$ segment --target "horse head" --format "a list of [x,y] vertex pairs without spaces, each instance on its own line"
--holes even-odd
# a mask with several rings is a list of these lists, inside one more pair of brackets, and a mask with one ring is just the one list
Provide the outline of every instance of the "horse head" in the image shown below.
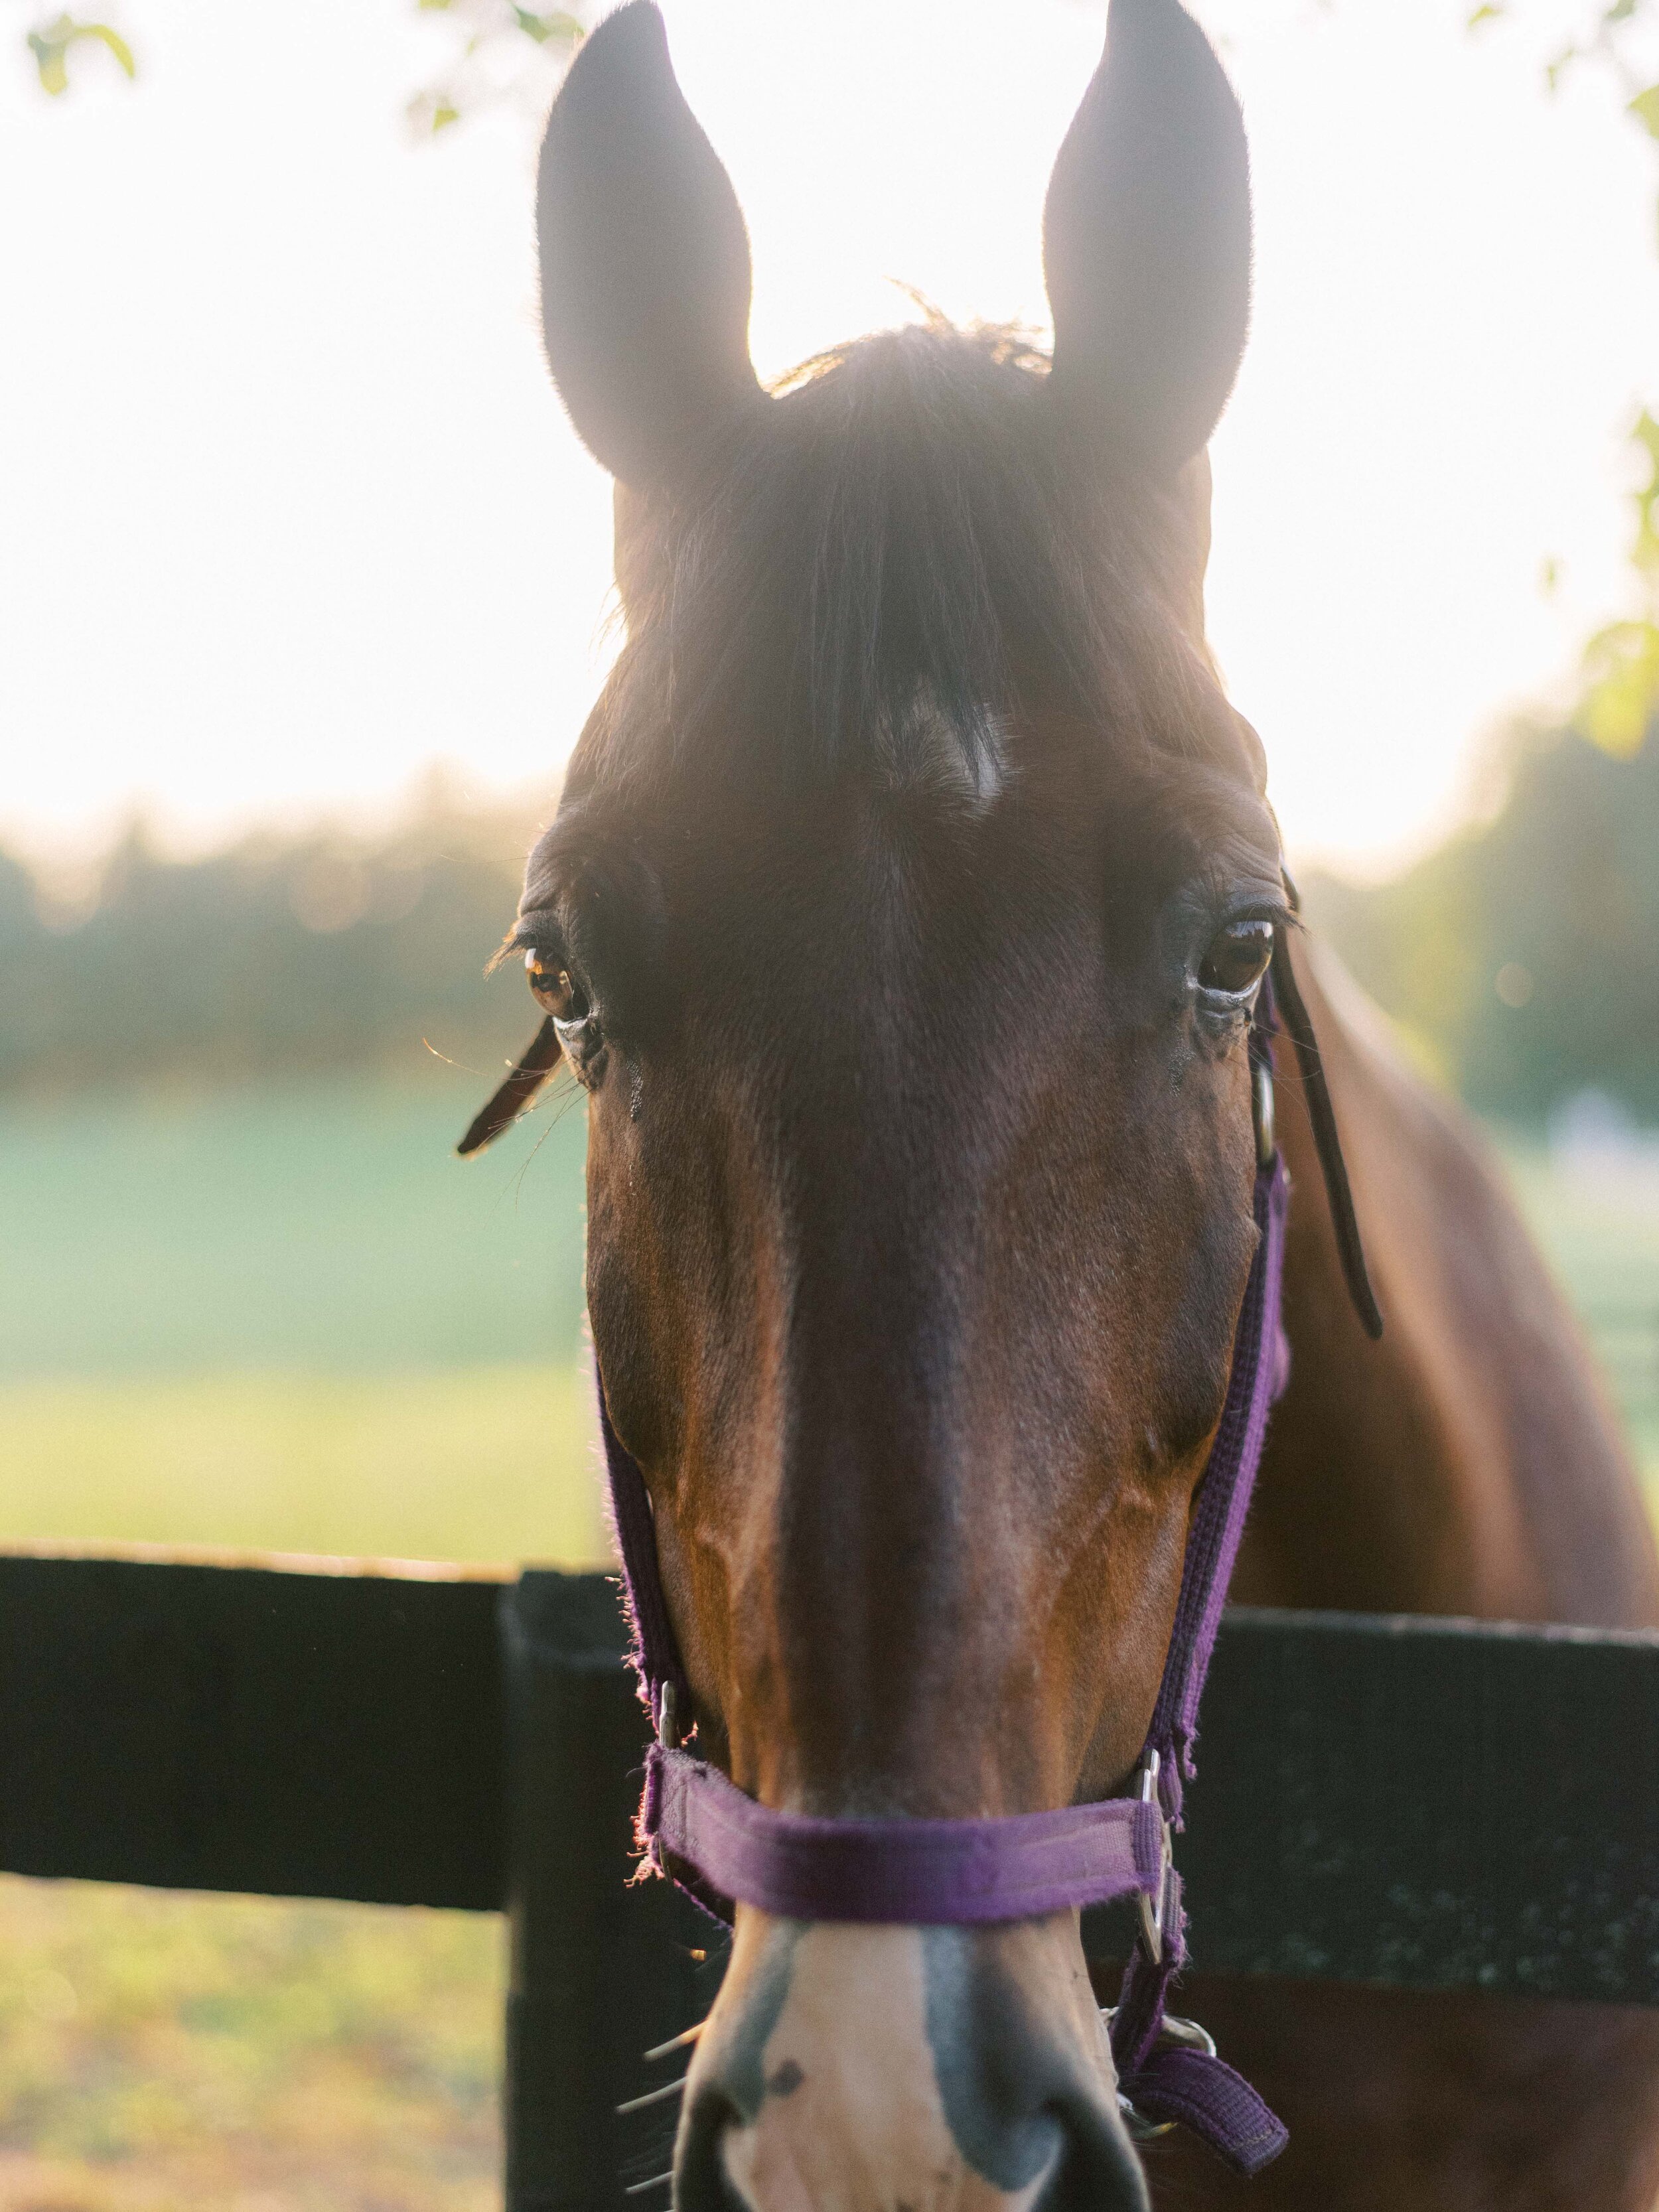
[[[589,1097],[588,1309],[610,1419],[644,1477],[699,1750],[763,1807],[832,1818],[978,1819],[1056,1809],[1121,1790],[1146,1736],[1172,1629],[1193,1498],[1219,1419],[1256,1234],[1249,1032],[1285,901],[1257,744],[1225,702],[1202,641],[1207,441],[1235,377],[1248,323],[1250,213],[1243,124],[1216,57],[1176,0],[1112,0],[1106,55],[1058,156],[1044,216],[1053,359],[1008,332],[926,325],[860,340],[763,391],[747,355],[750,253],[732,187],[678,89],[656,9],[631,0],[586,41],[554,107],[541,160],[538,211],[546,349],[574,426],[617,478],[617,573],[628,641],[573,759],[557,819],[532,854],[515,933],[555,1043]],[[691,2066],[676,2150],[676,2199],[684,2209],[1146,2204],[1073,1911],[974,1929],[783,1920],[740,1904],[730,1970]]]

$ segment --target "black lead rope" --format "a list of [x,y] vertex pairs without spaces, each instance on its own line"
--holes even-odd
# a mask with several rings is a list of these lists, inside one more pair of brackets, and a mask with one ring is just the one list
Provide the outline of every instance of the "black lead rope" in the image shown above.
[[[1383,1320],[1371,1285],[1335,1117],[1317,1039],[1291,964],[1287,933],[1279,932],[1276,935],[1270,969],[1275,1002],[1295,1051],[1347,1291],[1362,1326],[1372,1341],[1383,1334]],[[1284,878],[1292,911],[1300,912],[1300,898],[1287,872]]]

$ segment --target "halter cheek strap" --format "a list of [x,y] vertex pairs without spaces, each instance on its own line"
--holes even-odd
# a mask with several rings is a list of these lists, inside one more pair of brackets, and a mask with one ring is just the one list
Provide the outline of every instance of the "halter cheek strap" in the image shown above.
[[1145,2136],[1180,2121],[1205,2138],[1237,2170],[1253,2174],[1284,2148],[1287,2132],[1252,2088],[1217,2056],[1205,2033],[1166,2014],[1169,1988],[1186,1961],[1185,1917],[1171,1850],[1197,1732],[1198,1709],[1265,1439],[1268,1413],[1288,1375],[1279,1309],[1289,1181],[1273,1141],[1267,1005],[1250,1042],[1258,1153],[1253,1202],[1259,1237],[1240,1316],[1224,1409],[1194,1504],[1170,1648],[1140,1763],[1139,1795],[1030,1814],[963,1820],[821,1819],[764,1808],[678,1743],[676,1717],[690,1711],[689,1692],[664,1599],[649,1498],[641,1472],[617,1435],[600,1389],[602,1429],[634,1645],[632,1656],[659,1735],[650,1751],[637,1831],[650,1864],[672,1876],[718,1918],[730,1922],[732,1899],[796,1919],[929,1925],[1005,1922],[1127,1897],[1138,1900],[1140,1923],[1118,2006],[1108,2015],[1121,2103],[1132,2131]]

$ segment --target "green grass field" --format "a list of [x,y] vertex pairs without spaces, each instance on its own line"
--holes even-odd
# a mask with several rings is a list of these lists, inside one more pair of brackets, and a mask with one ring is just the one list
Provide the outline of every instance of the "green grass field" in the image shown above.
[[[568,1095],[475,1163],[457,1162],[451,1146],[489,1079],[432,1062],[418,1087],[339,1083],[234,1096],[100,1099],[0,1112],[0,1541],[132,1541],[479,1560],[596,1563],[605,1556],[581,1366],[582,1121]],[[1518,1195],[1596,1342],[1644,1463],[1659,1472],[1659,1219],[1563,1182],[1537,1145],[1510,1139],[1502,1147]]]
[[499,2203],[496,2110],[501,1930],[494,1917],[250,1899],[216,1898],[14,1880],[0,1882],[0,2203],[9,2212],[477,2212]]
[[1650,1501],[1659,1513],[1659,1204],[1639,1192],[1632,1194],[1561,1174],[1540,1145],[1511,1137],[1502,1143],[1501,1154],[1520,1205],[1591,1343],[1647,1482]]
[[133,1097],[8,1108],[0,1116],[0,1207],[7,1261],[0,1277],[0,1376],[120,1376],[224,1371],[398,1372],[525,1359],[568,1361],[581,1346],[582,1121],[570,1090],[472,1162],[455,1160],[452,1146],[489,1082],[434,1063],[419,1089],[348,1082],[219,1097]]
[[[114,1097],[0,1111],[0,1544],[131,1542],[467,1561],[597,1563],[605,1558],[581,1346],[581,1117],[567,1108],[530,1121],[479,1163],[456,1163],[449,1148],[491,1079],[433,1064],[416,1087],[341,1083],[228,1097]],[[0,1880],[0,2212],[480,2212],[498,2200],[495,2098],[502,1966],[496,1923],[465,1916]],[[1595,1337],[1650,1475],[1659,1475],[1659,1220],[1563,1182],[1538,1146],[1514,1139],[1503,1149],[1517,1194]]]
[[0,1386],[0,1498],[5,1542],[197,1544],[240,1550],[508,1563],[532,1560],[577,1565],[607,1562],[586,1376],[577,1365],[521,1363],[385,1376],[248,1373],[160,1379],[58,1379]]
[[597,1563],[604,1559],[581,1337],[582,1120],[565,1104],[526,1123],[478,1161],[459,1163],[451,1148],[485,1082],[434,1063],[421,1090],[349,1084],[247,1096],[82,1102],[61,1109],[12,1107],[0,1120],[0,1542],[122,1540],[409,1557]]

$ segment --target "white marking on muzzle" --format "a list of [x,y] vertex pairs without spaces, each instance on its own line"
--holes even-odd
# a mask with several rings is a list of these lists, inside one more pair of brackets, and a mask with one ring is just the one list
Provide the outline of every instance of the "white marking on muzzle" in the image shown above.
[[1053,2160],[1016,2192],[1001,2190],[970,2167],[953,2138],[936,2073],[927,2028],[922,1937],[915,1929],[825,1924],[806,1929],[794,1946],[787,1996],[763,2051],[766,2094],[752,2122],[727,2130],[720,2141],[726,2179],[751,2212],[1029,2212],[1051,2177]]

